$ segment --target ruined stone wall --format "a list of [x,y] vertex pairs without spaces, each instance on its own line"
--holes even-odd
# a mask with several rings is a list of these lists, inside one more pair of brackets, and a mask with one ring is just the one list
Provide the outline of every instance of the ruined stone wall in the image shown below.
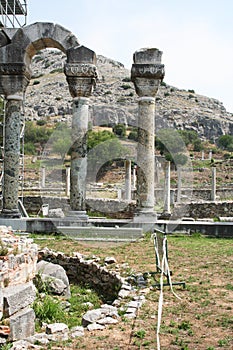
[[[193,219],[202,218],[210,218],[229,217],[233,217],[233,201],[225,201],[223,202],[208,202],[190,203],[186,203],[185,206],[185,216],[195,218]],[[175,208],[174,213],[174,217],[180,217],[179,210],[180,212],[184,211],[180,205],[179,207]]]
[[[1,226],[0,229],[0,285],[0,344],[5,343],[5,337],[9,335],[9,340],[15,340],[24,338],[33,334],[35,330],[35,315],[33,309],[30,307],[34,300],[36,295],[35,289],[32,283],[32,280],[36,273],[36,267],[38,255],[37,245],[30,239],[23,237],[16,237],[11,230],[5,226]],[[1,319],[7,320],[7,326],[1,327]]]
[[39,252],[39,259],[51,262],[55,264],[58,264],[64,268],[70,281],[75,284],[83,284],[91,286],[107,299],[107,301],[111,301],[116,298],[121,287],[124,281],[116,272],[111,272],[105,267],[103,267],[98,264],[98,259],[94,258],[87,260],[79,253],[74,253],[74,257],[69,257],[62,253],[58,253],[45,249]]

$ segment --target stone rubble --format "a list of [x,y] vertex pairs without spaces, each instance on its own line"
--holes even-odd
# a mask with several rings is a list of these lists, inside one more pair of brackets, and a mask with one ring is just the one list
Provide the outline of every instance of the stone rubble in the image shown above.
[[[35,271],[47,283],[47,278],[54,284],[58,283],[57,287],[59,291],[53,290],[57,294],[61,293],[60,286],[66,290],[69,289],[69,280],[70,276],[78,278],[82,275],[86,282],[87,278],[93,281],[95,287],[104,290],[106,296],[108,293],[110,300],[114,295],[114,300],[109,304],[104,304],[98,309],[94,309],[91,303],[86,303],[89,309],[83,316],[82,321],[82,326],[73,327],[69,330],[66,324],[62,323],[46,324],[43,325],[45,332],[34,334],[35,330],[34,322],[35,318],[35,314],[33,310],[30,306],[33,302],[36,295],[36,291],[34,285],[30,282],[15,286],[9,286],[0,291],[1,306],[2,314],[6,317],[10,317],[10,321],[9,326],[0,326],[0,343],[4,344],[8,341],[13,341],[13,345],[11,349],[17,350],[32,349],[41,349],[52,341],[61,341],[85,336],[85,329],[89,332],[96,330],[102,330],[111,325],[117,324],[120,319],[119,310],[126,318],[133,319],[137,317],[138,309],[142,306],[145,301],[145,283],[141,284],[143,277],[142,275],[133,276],[129,282],[134,282],[134,286],[115,272],[108,269],[107,266],[117,262],[114,257],[106,257],[104,260],[105,267],[100,265],[100,259],[95,256],[87,259],[81,254],[76,252],[73,257],[69,257],[64,254],[59,252],[55,253],[45,248],[44,250],[39,252],[39,258],[45,258],[37,263]],[[2,228],[3,235],[9,238],[7,233],[10,229]],[[63,300],[64,308],[69,308],[70,302]],[[15,238],[12,234],[11,238],[15,244]],[[25,243],[26,248],[29,246]]]

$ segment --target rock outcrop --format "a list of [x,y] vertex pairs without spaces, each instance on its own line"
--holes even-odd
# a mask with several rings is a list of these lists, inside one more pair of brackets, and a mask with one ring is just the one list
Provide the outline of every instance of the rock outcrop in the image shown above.
[[[187,91],[163,83],[156,98],[156,129],[163,128],[172,128],[194,130],[198,132],[199,136],[203,139],[207,139],[214,140],[222,134],[233,134],[233,114],[226,111],[222,103],[215,99],[196,94],[192,89]],[[72,112],[71,103],[72,99],[69,94],[68,87],[63,70],[63,65],[66,58],[61,52],[52,50],[46,50],[37,54],[34,58],[32,66],[33,73],[33,77],[27,91],[25,106],[25,114],[27,120],[35,120],[44,119],[48,122],[66,121],[70,122]],[[120,63],[102,56],[98,56],[97,62],[97,66],[99,74],[99,79],[92,97],[90,107],[90,122],[94,125],[114,125],[118,123],[122,123],[133,126],[137,126],[137,98],[133,84],[130,80],[130,72]]]

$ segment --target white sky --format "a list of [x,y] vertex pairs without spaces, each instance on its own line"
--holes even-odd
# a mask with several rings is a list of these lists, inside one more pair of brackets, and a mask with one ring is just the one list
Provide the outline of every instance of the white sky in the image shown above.
[[233,113],[233,0],[197,0],[193,1],[185,0],[61,0],[28,0],[28,16],[27,25],[36,22],[52,22],[60,24],[75,34],[82,45],[87,46],[98,54],[117,60],[124,64],[127,68],[131,69],[133,53],[137,50],[144,47],[155,47],[163,51],[162,61],[165,65],[166,74],[164,81],[179,88],[192,89],[197,93],[216,98],[223,102],[227,110]]

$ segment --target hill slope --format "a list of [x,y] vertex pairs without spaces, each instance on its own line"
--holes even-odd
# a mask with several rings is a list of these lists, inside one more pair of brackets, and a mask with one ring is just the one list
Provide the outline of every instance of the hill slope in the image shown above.
[[[165,128],[169,127],[174,128],[194,130],[204,139],[214,140],[222,134],[233,134],[233,114],[226,111],[222,103],[215,99],[196,94],[192,89],[188,91],[164,84],[160,88],[156,98],[156,128]],[[72,99],[69,93],[65,76],[62,68],[65,61],[65,55],[59,51],[51,50],[44,50],[35,56],[32,63],[33,77],[27,90],[25,109],[25,115],[28,120],[33,119],[37,120],[43,118],[52,121],[71,121],[72,111],[71,105]],[[137,97],[133,85],[130,81],[130,72],[120,63],[102,56],[98,56],[97,65],[99,75],[99,79],[92,97],[90,105],[90,121],[95,125],[113,125],[119,123],[124,123],[129,125],[136,126],[137,122]]]

